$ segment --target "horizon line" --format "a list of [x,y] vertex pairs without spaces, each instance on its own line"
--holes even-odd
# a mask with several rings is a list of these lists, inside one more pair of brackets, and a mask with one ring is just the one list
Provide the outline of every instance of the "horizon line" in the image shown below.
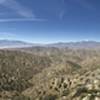
[[75,40],[69,41],[60,41],[48,42],[36,42],[25,40],[12,39],[0,39],[0,41],[15,41],[28,43],[35,44],[50,44],[63,43],[71,43],[84,42],[100,42],[100,41],[96,40],[79,40],[73,41]]

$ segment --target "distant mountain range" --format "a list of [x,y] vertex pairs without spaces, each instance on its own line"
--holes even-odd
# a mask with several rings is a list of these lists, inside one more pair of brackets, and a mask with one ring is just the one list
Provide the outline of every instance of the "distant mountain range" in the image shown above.
[[29,47],[33,47],[37,46],[44,47],[51,47],[64,48],[68,47],[69,48],[100,48],[100,42],[92,41],[88,41],[74,42],[63,42],[48,44],[41,44],[29,43],[21,41],[7,40],[0,40],[0,48],[16,48]]
[[59,43],[49,44],[50,47],[58,47],[62,48],[66,47],[73,48],[100,48],[100,42],[92,41],[82,41],[78,42],[65,42],[67,43],[61,42]]
[[34,45],[31,43],[29,43],[21,41],[8,40],[0,40],[0,48],[15,48],[26,47],[30,47]]

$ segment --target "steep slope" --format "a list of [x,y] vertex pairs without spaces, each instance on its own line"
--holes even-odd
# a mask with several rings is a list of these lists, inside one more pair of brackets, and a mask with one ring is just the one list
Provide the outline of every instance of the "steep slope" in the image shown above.
[[33,84],[31,84],[27,81],[32,78],[35,74],[39,73],[44,69],[51,66],[51,61],[48,57],[44,56],[39,56],[25,53],[17,51],[16,51],[0,50],[0,85],[1,83],[0,87],[0,91],[20,91],[20,92],[27,88],[31,86]]

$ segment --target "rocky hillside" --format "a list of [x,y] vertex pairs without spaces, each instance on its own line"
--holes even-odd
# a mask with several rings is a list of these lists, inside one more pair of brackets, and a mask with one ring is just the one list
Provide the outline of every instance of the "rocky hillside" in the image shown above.
[[34,85],[33,88],[30,88],[24,91],[23,94],[28,96],[33,100],[100,100],[100,68],[98,67],[96,68],[91,70],[85,69],[80,69],[76,74],[74,70],[72,74],[69,74],[65,73],[64,76],[62,72],[61,74],[61,69],[58,73],[56,69],[49,69],[49,73],[48,70],[48,69],[43,71],[42,73],[35,76],[30,82],[35,84]]
[[27,48],[8,50],[0,50],[0,100],[100,100],[100,53],[99,55],[100,50],[98,49],[71,49],[67,48],[43,47],[34,47],[32,48]]

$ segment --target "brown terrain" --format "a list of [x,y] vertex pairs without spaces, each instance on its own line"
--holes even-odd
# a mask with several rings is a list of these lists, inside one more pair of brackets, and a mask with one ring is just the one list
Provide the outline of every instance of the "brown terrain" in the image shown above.
[[31,48],[10,49],[8,49],[0,50],[0,100],[100,100],[100,49],[98,48],[92,49],[86,48],[88,49],[72,49],[66,48],[46,47],[33,47]]

